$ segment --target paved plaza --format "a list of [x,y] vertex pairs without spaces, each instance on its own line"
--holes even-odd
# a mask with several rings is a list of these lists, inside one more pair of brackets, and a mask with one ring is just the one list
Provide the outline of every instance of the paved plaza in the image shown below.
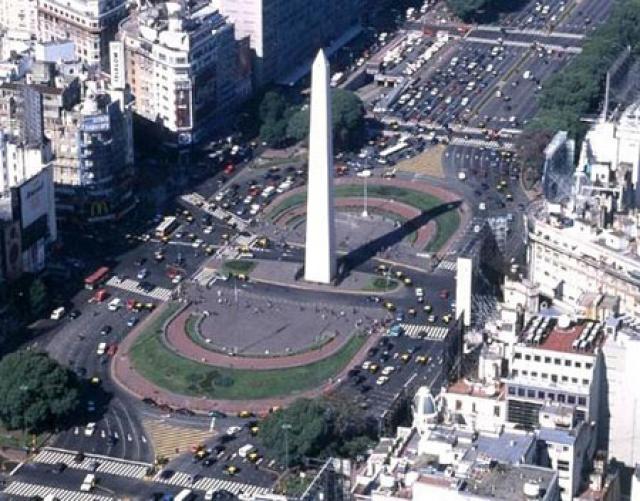
[[385,313],[380,307],[346,306],[337,303],[312,301],[299,298],[292,294],[288,297],[272,297],[241,288],[221,287],[210,290],[198,300],[197,309],[203,316],[199,329],[203,341],[220,351],[246,356],[275,355],[288,355],[315,348],[333,340],[343,343],[345,338],[357,330],[363,330],[369,327],[375,319],[382,319]]

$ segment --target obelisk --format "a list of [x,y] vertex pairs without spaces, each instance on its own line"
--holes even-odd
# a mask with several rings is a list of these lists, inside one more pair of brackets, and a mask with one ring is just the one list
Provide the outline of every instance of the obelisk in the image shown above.
[[308,172],[306,232],[305,257],[305,280],[313,283],[330,284],[335,276],[336,270],[336,261],[333,192],[333,157],[331,104],[329,78],[330,74],[329,64],[323,50],[319,50],[312,67]]

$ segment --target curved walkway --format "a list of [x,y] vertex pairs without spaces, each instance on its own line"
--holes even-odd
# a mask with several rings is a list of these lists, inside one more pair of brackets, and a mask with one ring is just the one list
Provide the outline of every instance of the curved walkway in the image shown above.
[[[347,372],[355,365],[360,365],[366,359],[368,350],[378,342],[383,331],[380,330],[369,337],[358,352],[339,374],[328,380],[321,386],[305,392],[301,392],[286,396],[255,400],[218,400],[201,397],[186,396],[170,392],[144,378],[133,368],[129,353],[136,340],[144,331],[146,326],[165,310],[166,304],[158,308],[134,329],[122,342],[118,353],[111,361],[111,376],[114,382],[124,390],[139,399],[148,398],[154,399],[158,404],[166,404],[174,408],[187,408],[195,412],[206,413],[213,409],[222,410],[229,413],[235,413],[245,409],[258,414],[266,414],[273,406],[286,406],[298,398],[316,398],[331,391],[341,383],[347,376]],[[268,368],[260,365],[255,369]]]
[[[376,197],[368,197],[367,204],[370,209],[376,209],[382,212],[395,214],[407,220],[417,217],[421,214],[420,210],[408,204]],[[411,246],[421,250],[425,248],[431,239],[436,234],[437,226],[437,221],[429,221],[428,223],[417,230],[417,237]],[[306,207],[302,204],[293,206],[279,214],[274,222],[277,224],[288,225],[290,220],[306,214]],[[363,205],[362,198],[352,197],[345,197],[335,199],[335,206],[339,208],[355,208],[362,209]]]
[[244,369],[248,370],[255,369],[264,370],[289,368],[303,366],[318,361],[336,354],[351,339],[351,335],[339,335],[332,340],[318,348],[287,356],[258,357],[230,356],[220,352],[209,350],[193,341],[186,333],[186,324],[189,318],[194,312],[189,306],[171,321],[165,331],[165,342],[171,350],[182,356],[204,364],[234,369]]

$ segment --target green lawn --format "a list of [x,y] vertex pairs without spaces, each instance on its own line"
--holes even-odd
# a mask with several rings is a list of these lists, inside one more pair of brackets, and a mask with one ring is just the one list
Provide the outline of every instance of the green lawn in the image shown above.
[[256,263],[251,261],[245,260],[230,260],[224,262],[221,270],[223,273],[227,273],[233,275],[243,274],[248,275],[255,267]]
[[[361,336],[353,336],[339,352],[330,357],[306,366],[286,369],[252,371],[209,366],[177,355],[164,345],[158,329],[169,316],[163,315],[164,319],[159,318],[138,338],[130,353],[131,360],[136,370],[143,376],[152,382],[172,392],[192,396],[203,396],[209,398],[232,399],[255,399],[286,395],[317,387],[344,368],[364,343],[365,338]],[[177,304],[172,311],[177,310]]]
[[[367,187],[368,196],[375,198],[385,198],[409,205],[423,211],[431,209],[443,203],[442,200],[432,195],[417,191],[393,186],[371,184]],[[460,218],[457,210],[450,210],[435,218],[437,228],[435,238],[430,242],[425,250],[429,252],[438,251],[458,228]],[[286,211],[293,207],[306,202],[306,192],[301,192],[291,196],[270,211],[267,216],[271,221],[275,220]],[[359,185],[342,185],[335,188],[335,198],[357,197],[363,195],[363,187]]]
[[372,277],[369,283],[365,286],[364,290],[378,292],[391,291],[397,288],[398,284],[396,280],[391,279],[387,280],[386,278],[380,277]]

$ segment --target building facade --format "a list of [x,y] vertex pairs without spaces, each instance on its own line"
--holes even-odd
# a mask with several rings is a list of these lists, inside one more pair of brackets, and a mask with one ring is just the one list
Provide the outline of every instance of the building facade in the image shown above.
[[183,145],[187,145],[198,141],[212,129],[229,119],[228,111],[250,93],[250,80],[248,76],[243,79],[238,70],[238,51],[234,36],[234,27],[210,4],[182,4],[167,2],[148,7],[128,18],[121,24],[119,36],[123,45],[123,50],[114,44],[112,51],[123,55],[126,80],[135,98],[135,112],[150,123],[160,126],[173,142]]
[[127,14],[126,2],[122,0],[72,0],[68,1],[54,0],[39,0],[38,7],[38,20],[39,36],[42,41],[71,40],[75,43],[76,56],[88,66],[108,69],[109,61],[109,43],[114,40],[118,28],[118,24]]
[[320,0],[313,2],[306,0],[220,0],[220,11],[235,24],[236,36],[240,39],[247,38],[253,53],[255,80],[258,87],[274,81],[287,81],[295,78],[296,70],[306,65],[300,76],[308,72],[315,55],[320,48],[339,47],[359,32],[363,0]]
[[62,121],[63,127],[56,131],[53,138],[55,157],[53,164],[58,218],[62,220],[81,224],[120,219],[134,207],[136,202],[132,192],[133,174],[133,155],[132,112],[125,91],[113,96],[99,86],[97,81],[90,81],[85,84],[84,99],[71,110],[63,112]]

